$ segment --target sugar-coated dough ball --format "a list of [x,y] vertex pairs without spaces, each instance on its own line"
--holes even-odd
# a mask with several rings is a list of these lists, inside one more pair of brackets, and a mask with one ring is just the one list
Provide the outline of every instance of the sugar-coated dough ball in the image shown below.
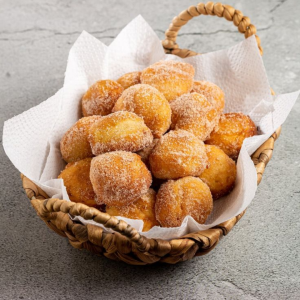
[[203,95],[196,93],[188,93],[179,97],[170,103],[172,111],[172,122],[171,129],[182,129],[190,132],[203,141],[207,139],[214,128],[218,123],[220,115],[214,107]]
[[140,83],[140,78],[141,72],[137,71],[135,72],[133,72],[127,73],[120,77],[117,81],[124,89],[130,88],[129,87]]
[[101,118],[100,116],[91,116],[82,118],[66,132],[60,142],[60,148],[63,159],[67,162],[73,162],[78,161],[85,158],[93,156],[90,144],[88,140],[89,130],[92,124]]
[[211,191],[214,200],[226,195],[231,192],[235,184],[236,176],[237,175],[235,162],[219,148],[217,146],[209,145],[205,145],[206,151],[208,158],[208,163],[209,167],[200,175],[200,178],[207,184]]
[[115,81],[111,80],[100,80],[91,85],[87,91],[84,95],[82,99],[82,110],[83,116],[87,116],[98,115],[104,116],[110,114],[117,100],[121,95],[124,89],[120,84]]
[[220,120],[218,124],[211,134],[209,139],[205,142],[211,145],[215,145],[219,147],[230,157],[235,160],[236,160],[239,154],[243,142],[245,138],[253,136],[257,134],[257,130],[255,124],[250,118],[250,117],[241,113],[227,113],[221,115]]
[[149,161],[152,173],[156,177],[162,179],[174,179],[191,175],[192,176],[199,176],[207,166],[207,158],[204,143],[192,134],[184,130],[178,130],[174,131],[171,131],[162,137],[154,148],[149,157]]
[[97,196],[97,204],[105,204],[111,206],[117,206],[128,205],[137,200],[148,191],[152,181],[151,174],[138,155],[133,153],[122,151],[116,151],[103,154],[93,158],[92,160],[90,172],[90,178],[95,192]]
[[141,158],[144,163],[148,166],[149,166],[149,157],[152,151],[156,145],[158,143],[159,139],[153,139],[153,141],[150,145],[139,151],[137,153]]
[[190,92],[192,88],[193,84],[193,80],[195,71],[193,66],[189,64],[183,62],[173,61],[160,61],[143,70],[141,77],[141,83],[150,85],[154,87],[164,94],[165,97],[169,102],[175,99],[179,96],[186,93]]
[[90,129],[88,138],[91,145],[93,154],[98,155],[107,152],[120,150],[134,152],[138,151],[152,144],[153,138],[151,131],[145,124],[142,118],[131,112],[124,111],[120,111],[111,114],[100,119],[93,124]]
[[205,96],[208,101],[217,109],[219,113],[222,113],[225,105],[225,102],[224,93],[221,88],[216,85],[213,83],[206,81],[194,81],[192,92],[196,92]]
[[155,217],[155,206],[156,194],[153,189],[149,189],[147,193],[143,195],[137,200],[129,205],[119,206],[107,206],[106,211],[109,215],[114,216],[120,216],[132,219],[138,219],[143,220],[144,224],[143,231],[148,231],[154,226],[159,226],[159,224]]
[[89,206],[94,207],[96,206],[95,198],[96,198],[95,192],[94,192],[90,178],[90,170],[91,162],[92,158],[87,158],[82,160],[75,162],[67,164],[66,168],[64,169],[58,177],[59,178],[63,179],[67,192],[71,201],[78,203],[82,203]]
[[177,227],[181,225],[185,217],[189,215],[195,219],[199,224],[204,224],[207,218],[212,211],[213,207],[213,200],[208,186],[199,178],[190,176],[175,180],[170,180],[162,185],[158,192],[155,207],[156,218],[163,227]]
[[128,111],[136,113],[138,116],[142,117],[144,121],[147,126],[151,131],[154,137],[160,138],[169,128],[171,123],[171,110],[170,106],[168,102],[165,98],[163,94],[153,87],[149,85],[145,84],[139,84],[131,87],[125,90],[121,96],[117,101],[113,109],[114,112],[119,111]]

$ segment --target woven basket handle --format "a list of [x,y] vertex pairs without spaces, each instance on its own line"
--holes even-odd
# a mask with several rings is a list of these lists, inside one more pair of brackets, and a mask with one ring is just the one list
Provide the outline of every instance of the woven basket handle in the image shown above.
[[[243,15],[242,11],[236,10],[232,6],[220,4],[222,3],[207,2],[206,4],[200,3],[195,6],[191,6],[186,10],[182,11],[178,16],[173,19],[168,29],[165,33],[165,39],[162,43],[166,53],[174,54],[183,58],[196,55],[199,53],[186,49],[180,49],[176,41],[177,36],[180,28],[193,18],[200,15],[210,15],[214,16],[223,17],[228,21],[232,21],[234,25],[238,27],[238,31],[244,34],[245,38],[247,38],[255,34],[256,34],[256,28],[251,22],[249,17]],[[261,46],[259,37],[255,35],[258,47],[261,55],[263,54],[263,50]]]

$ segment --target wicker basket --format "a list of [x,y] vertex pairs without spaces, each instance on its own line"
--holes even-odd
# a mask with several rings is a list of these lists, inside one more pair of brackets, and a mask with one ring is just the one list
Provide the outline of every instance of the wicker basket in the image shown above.
[[[181,261],[189,260],[195,256],[204,255],[213,249],[223,235],[227,235],[245,212],[223,223],[208,230],[196,232],[168,241],[157,239],[149,239],[141,235],[127,223],[100,211],[82,204],[64,200],[48,198],[47,194],[26,177],[21,175],[25,191],[38,215],[50,228],[58,234],[69,239],[70,244],[76,248],[89,250],[99,255],[103,255],[111,259],[135,265],[144,265],[159,262],[174,264]],[[250,19],[237,10],[229,6],[218,3],[209,2],[205,4],[201,3],[190,7],[175,17],[166,33],[166,39],[162,42],[166,53],[171,53],[183,57],[197,55],[197,53],[187,49],[180,49],[175,40],[181,27],[194,17],[201,15],[209,15],[223,17],[229,21],[233,21],[234,25],[238,27],[239,32],[244,33],[246,38],[256,33],[256,27],[250,23]],[[261,181],[264,170],[272,155],[274,144],[280,133],[280,128],[251,156],[257,171],[257,184]],[[104,232],[102,228],[94,225],[84,225],[70,219],[69,215],[74,216],[80,216],[87,220],[92,220],[114,230],[114,233]],[[256,35],[257,44],[262,55],[262,50],[259,39]]]

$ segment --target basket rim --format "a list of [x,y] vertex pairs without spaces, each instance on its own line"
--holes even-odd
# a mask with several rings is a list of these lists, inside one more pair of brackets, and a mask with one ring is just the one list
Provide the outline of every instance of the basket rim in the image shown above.
[[[125,253],[115,252],[111,253],[105,252],[103,254],[112,259],[122,260],[130,264],[147,264],[159,261],[170,263],[175,263],[182,260],[186,260],[196,256],[203,255],[211,251],[217,244],[222,236],[226,236],[242,217],[246,210],[237,216],[229,220],[207,230],[194,232],[175,239],[165,240],[153,238],[146,238],[135,229],[125,222],[100,211],[82,204],[60,199],[49,198],[45,192],[27,177],[21,174],[22,181],[24,190],[32,205],[41,219],[54,231],[61,236],[67,237],[72,245],[77,248],[85,248],[90,250],[99,254],[99,238],[105,236],[111,242],[122,245],[119,250],[126,244],[130,244],[130,249],[134,249],[134,255],[139,257],[139,261],[135,261]],[[280,126],[269,138],[266,142],[261,145],[251,157],[257,172],[257,184],[260,183],[265,169],[272,156],[275,142],[279,136],[282,128]],[[93,220],[103,225],[107,228],[114,229],[113,233],[104,232],[101,227],[93,225],[84,225],[72,220],[69,215],[80,216],[88,220]]]

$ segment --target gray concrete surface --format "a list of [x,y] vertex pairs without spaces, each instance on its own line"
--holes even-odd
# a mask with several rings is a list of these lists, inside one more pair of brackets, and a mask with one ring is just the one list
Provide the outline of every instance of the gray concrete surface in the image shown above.
[[[223,239],[215,250],[206,256],[176,265],[156,265],[145,267],[136,267],[114,262],[72,248],[66,240],[51,232],[36,215],[22,189],[19,173],[10,162],[0,146],[0,184],[1,188],[0,211],[0,299],[300,299],[300,261],[299,257],[300,241],[299,237],[300,189],[300,136],[299,132],[300,104],[299,100],[283,128],[282,135],[276,146],[274,156],[266,171],[256,196],[244,217],[228,236]],[[172,18],[184,9],[198,2],[194,0],[116,1],[58,1],[22,0],[10,1],[0,0],[0,116],[1,132],[5,120],[24,111],[48,98],[62,86],[65,67],[69,49],[83,29],[109,44],[123,26],[138,14],[142,14],[161,38]],[[242,1],[229,0],[226,2],[243,11],[257,27],[264,49],[264,61],[271,85],[279,93],[300,89],[300,2],[296,0]],[[234,44],[242,39],[232,24],[218,18],[201,16],[183,29],[179,41],[182,46],[203,52],[220,49]]]

